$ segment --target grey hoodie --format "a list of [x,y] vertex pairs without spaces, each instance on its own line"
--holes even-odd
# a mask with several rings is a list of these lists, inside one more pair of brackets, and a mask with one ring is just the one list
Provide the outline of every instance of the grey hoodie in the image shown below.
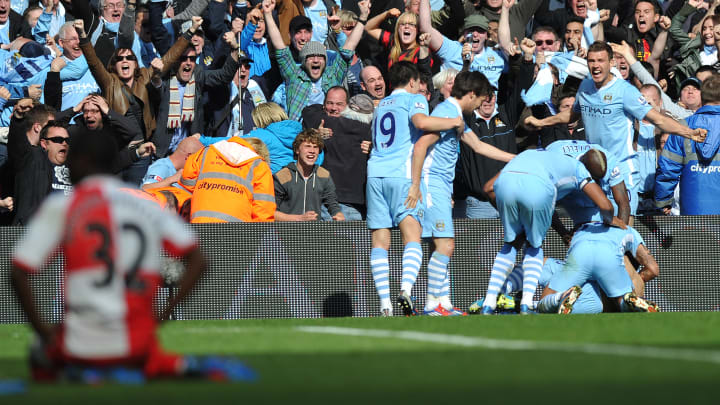
[[293,215],[302,214],[311,210],[318,214],[318,220],[321,216],[321,205],[324,204],[332,216],[341,211],[336,195],[334,183],[328,170],[316,164],[313,168],[312,174],[306,179],[300,173],[294,161],[273,175],[274,179],[275,197],[278,211]]

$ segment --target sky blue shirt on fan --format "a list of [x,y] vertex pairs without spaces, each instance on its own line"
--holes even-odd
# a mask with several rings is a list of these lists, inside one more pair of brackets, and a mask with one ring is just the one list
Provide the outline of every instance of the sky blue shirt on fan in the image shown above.
[[375,110],[375,115],[372,125],[373,148],[368,163],[368,178],[377,177],[411,178],[411,161],[413,146],[422,133],[412,124],[412,117],[416,114],[429,114],[429,109],[427,101],[422,95],[410,93],[402,89],[397,89],[389,96],[383,99]]
[[[501,74],[508,71],[508,64],[504,54],[489,47],[484,47],[481,53],[474,55],[473,60],[470,65],[469,71],[478,71],[484,74],[493,86],[498,88],[498,84]],[[443,36],[443,43],[435,54],[443,61],[442,69],[453,68],[461,71],[463,67],[462,50],[462,45],[457,41],[451,40]]]

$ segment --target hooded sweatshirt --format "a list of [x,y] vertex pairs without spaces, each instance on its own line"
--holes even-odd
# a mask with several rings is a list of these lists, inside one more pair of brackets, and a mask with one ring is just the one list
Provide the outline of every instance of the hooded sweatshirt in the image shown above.
[[335,191],[335,187],[329,171],[318,165],[314,165],[311,175],[306,179],[300,172],[295,162],[289,164],[273,176],[276,202],[278,211],[288,214],[302,214],[311,210],[316,212],[319,220],[321,216],[321,205],[325,205],[332,216],[341,211]]
[[184,167],[180,183],[185,188],[192,193],[191,223],[254,222],[264,222],[273,221],[276,206],[273,188],[273,179],[268,165],[252,148],[247,142],[236,136],[229,139],[218,142],[197,152],[189,157]]

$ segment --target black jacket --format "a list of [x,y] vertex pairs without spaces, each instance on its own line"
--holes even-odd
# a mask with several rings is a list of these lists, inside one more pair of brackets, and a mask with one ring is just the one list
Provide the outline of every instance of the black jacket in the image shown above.
[[349,204],[365,205],[365,187],[367,175],[367,162],[369,155],[362,153],[360,147],[361,141],[371,141],[371,128],[369,124],[345,117],[331,117],[326,114],[321,105],[310,105],[303,110],[303,127],[308,128],[317,128],[323,119],[325,128],[333,129],[333,136],[325,141],[325,156],[322,166],[331,173],[336,188],[337,200],[342,203]]
[[27,225],[28,221],[44,199],[52,190],[52,165],[42,147],[31,145],[25,133],[25,126],[24,122],[13,117],[10,124],[8,136],[8,156],[14,170],[15,177],[13,194],[15,215],[11,225]]
[[105,137],[111,142],[115,142],[118,147],[118,152],[112,165],[112,169],[113,173],[118,173],[129,166],[133,163],[140,160],[134,148],[128,148],[129,142],[137,138],[137,135],[141,133],[136,121],[131,118],[123,116],[112,110],[109,110],[108,114],[103,116],[103,127],[100,129],[92,130],[88,128],[82,115],[76,115],[72,108],[56,113],[55,120],[67,123],[75,116],[75,123],[68,126],[68,134],[72,138],[81,133],[91,133],[101,137]]
[[[532,83],[534,66],[532,62],[528,63],[521,62],[513,69],[515,80],[506,80],[507,86],[500,86],[505,94],[498,94],[498,112],[488,122],[474,113],[471,117],[465,117],[466,122],[481,141],[510,153],[516,153],[515,129],[524,106],[520,94],[521,90],[529,88]],[[472,196],[482,201],[488,201],[488,196],[482,190],[485,183],[493,177],[504,167],[505,163],[477,154],[465,142],[460,142],[460,154],[456,170],[456,175],[454,185],[454,194],[456,199],[461,199]]]
[[[205,120],[203,115],[202,100],[202,93],[210,88],[225,86],[231,81],[235,73],[239,67],[239,63],[231,57],[227,57],[224,65],[221,69],[211,70],[205,70],[196,68],[194,71],[195,85],[195,95],[194,116],[190,131],[190,135],[197,133],[205,134]],[[153,135],[152,140],[157,149],[156,153],[158,157],[164,157],[168,154],[168,150],[172,136],[172,132],[167,127],[169,111],[170,93],[170,79],[165,79],[160,90],[161,97],[157,117],[157,126]]]

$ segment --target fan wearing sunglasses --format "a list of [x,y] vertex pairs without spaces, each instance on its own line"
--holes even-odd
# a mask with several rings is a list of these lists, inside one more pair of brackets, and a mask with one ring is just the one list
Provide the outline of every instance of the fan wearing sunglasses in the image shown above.
[[[151,104],[151,97],[149,92],[154,87],[150,84],[154,77],[168,73],[180,58],[190,43],[190,38],[202,23],[202,18],[193,16],[191,27],[175,43],[161,59],[157,58],[152,61],[150,68],[139,68],[136,54],[130,49],[124,48],[116,49],[106,67],[97,56],[88,36],[85,31],[83,20],[75,20],[74,25],[80,37],[80,47],[87,60],[88,66],[111,110],[137,121],[142,132],[136,140],[149,140],[156,128],[156,117],[155,110]],[[137,170],[143,173],[135,173],[129,178],[123,179],[139,184],[144,174],[144,170]]]
[[40,144],[43,149],[47,153],[47,157],[52,166],[52,180],[51,184],[52,192],[64,192],[66,196],[72,191],[72,187],[68,170],[65,165],[69,149],[69,135],[67,130],[63,124],[59,122],[50,120],[40,133]]
[[557,52],[560,50],[561,42],[557,34],[553,28],[549,26],[541,26],[534,30],[532,38],[536,45],[536,52]]

